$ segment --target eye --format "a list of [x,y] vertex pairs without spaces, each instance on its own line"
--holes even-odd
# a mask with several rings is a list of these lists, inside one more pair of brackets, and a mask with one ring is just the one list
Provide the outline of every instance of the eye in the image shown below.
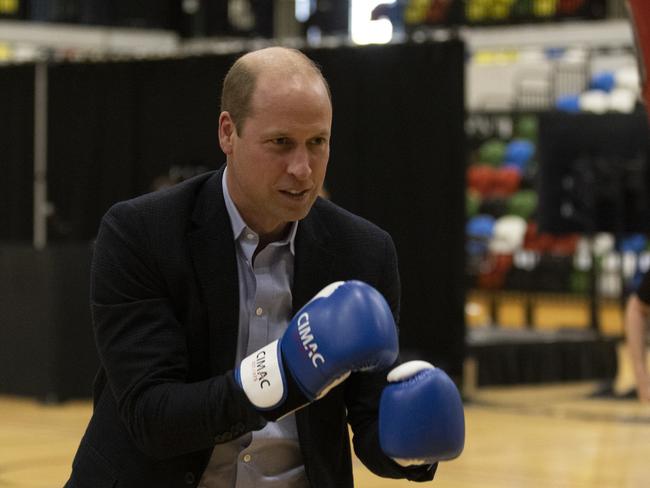
[[322,145],[327,143],[327,139],[324,137],[317,137],[311,140],[311,144],[317,146]]
[[280,146],[284,146],[290,144],[291,141],[286,137],[279,137],[271,140],[271,142],[275,145]]

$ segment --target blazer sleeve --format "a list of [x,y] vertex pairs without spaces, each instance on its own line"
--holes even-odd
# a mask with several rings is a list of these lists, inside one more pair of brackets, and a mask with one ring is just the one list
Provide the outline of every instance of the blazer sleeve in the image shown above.
[[157,267],[146,231],[136,208],[127,201],[116,205],[103,217],[96,243],[91,272],[91,308],[96,342],[102,366],[106,372],[108,385],[118,407],[120,417],[137,447],[152,458],[162,459],[208,448],[263,426],[264,422],[235,383],[231,373],[198,382],[188,383],[189,362],[185,329],[175,316],[163,278]]
[[[386,370],[373,373],[354,373],[346,382],[345,393],[348,412],[348,418],[353,434],[353,444],[356,455],[367,468],[379,476],[389,478],[405,478],[412,481],[428,481],[432,479],[437,468],[437,464],[432,467],[411,467],[407,468],[400,466],[382,452],[379,441],[378,420],[379,400],[383,389],[387,382],[386,376],[391,367]],[[395,319],[395,323],[399,325],[400,301],[401,291],[395,246],[390,236],[385,233],[384,246],[384,257],[376,287],[381,291],[391,308]]]

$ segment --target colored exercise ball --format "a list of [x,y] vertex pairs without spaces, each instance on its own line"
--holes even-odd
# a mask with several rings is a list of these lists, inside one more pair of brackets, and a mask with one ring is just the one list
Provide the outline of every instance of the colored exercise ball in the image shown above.
[[593,74],[590,79],[589,88],[593,90],[598,90],[606,92],[610,92],[616,85],[616,81],[614,72],[610,71],[602,71]]
[[531,115],[523,116],[518,118],[515,124],[515,133],[519,139],[520,138],[527,139],[533,141],[537,139],[538,129],[538,122],[536,117]]
[[471,165],[467,171],[467,185],[472,189],[484,196],[492,193],[494,187],[496,170],[492,167],[488,165]]
[[579,113],[581,109],[580,106],[580,100],[579,95],[576,94],[560,95],[556,100],[555,106],[558,110],[569,113]]
[[525,219],[527,219],[531,217],[535,211],[537,206],[537,193],[533,190],[521,190],[510,196],[508,204],[508,214],[517,215]]
[[518,190],[522,177],[521,170],[516,166],[510,166],[510,165],[497,169],[494,186],[494,192],[503,195],[510,195]]
[[475,216],[478,212],[481,201],[481,197],[477,192],[470,189],[466,193],[466,214],[469,218]]
[[495,166],[502,165],[506,151],[506,144],[502,141],[498,139],[490,139],[482,144],[479,149],[479,158],[481,162]]
[[507,144],[504,158],[507,163],[511,163],[523,170],[534,155],[535,147],[531,141],[524,139],[515,139]]

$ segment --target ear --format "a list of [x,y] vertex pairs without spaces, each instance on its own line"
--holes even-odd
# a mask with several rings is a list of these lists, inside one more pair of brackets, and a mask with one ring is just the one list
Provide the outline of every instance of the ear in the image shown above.
[[233,140],[236,135],[236,128],[231,116],[228,112],[225,111],[220,113],[219,122],[219,143],[222,150],[226,155],[230,155],[232,153],[233,145]]

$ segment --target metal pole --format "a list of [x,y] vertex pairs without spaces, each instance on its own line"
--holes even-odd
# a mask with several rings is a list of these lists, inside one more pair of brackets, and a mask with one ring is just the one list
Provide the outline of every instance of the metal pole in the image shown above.
[[592,263],[590,275],[590,284],[589,311],[591,324],[591,328],[596,334],[600,334],[600,294],[598,285],[599,283],[600,274],[598,268],[597,258],[594,246],[595,240],[592,233],[588,239],[589,239]]
[[295,16],[295,0],[275,0],[274,7],[274,37],[280,39],[294,39],[302,37],[301,26]]
[[34,153],[33,184],[33,245],[35,249],[41,250],[47,246],[47,219],[48,215],[47,192],[47,138],[48,72],[47,61],[38,61],[35,66],[34,97]]

